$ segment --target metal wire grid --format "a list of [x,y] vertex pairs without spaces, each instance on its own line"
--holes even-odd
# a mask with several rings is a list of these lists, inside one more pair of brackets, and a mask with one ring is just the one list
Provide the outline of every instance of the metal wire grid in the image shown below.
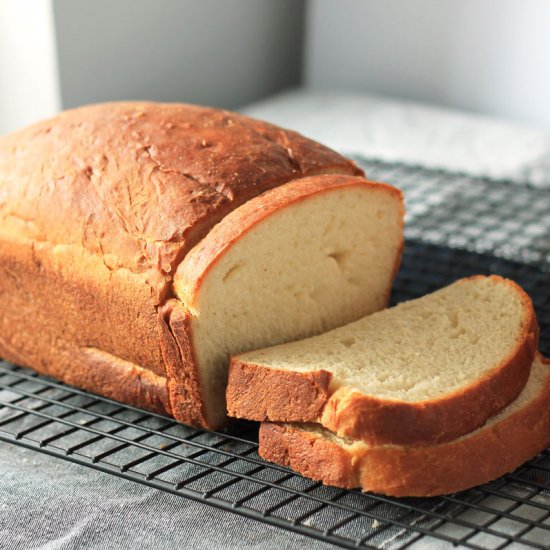
[[547,188],[534,188],[523,184],[470,177],[463,174],[452,174],[442,171],[369,160],[357,156],[356,161],[364,168],[368,177],[375,180],[390,182],[404,191],[407,209],[405,231],[406,238],[478,252],[485,252],[494,256],[518,260],[525,263],[550,265],[550,181]]
[[[103,471],[344,547],[399,548],[421,544],[433,539],[474,548],[501,548],[517,543],[536,548],[550,548],[550,449],[544,452],[514,472],[489,484],[458,494],[434,499],[396,499],[327,487],[299,476],[287,469],[262,461],[257,454],[257,425],[250,423],[237,424],[230,434],[206,432],[185,427],[172,420],[77,390],[8,363],[0,362],[0,439]],[[411,240],[406,248],[402,268],[395,286],[394,301],[416,297],[468,274],[494,272],[516,279],[533,296],[541,326],[541,350],[550,354],[550,282],[545,257],[530,265],[488,255]],[[454,176],[371,163],[369,175],[415,188],[423,185],[442,186],[452,184]],[[431,223],[415,205],[414,193],[408,193],[411,230],[424,237]],[[451,203],[447,194],[447,201],[437,202],[434,215],[441,217]],[[515,196],[537,192],[526,188],[511,189],[504,183],[502,188]],[[469,240],[465,247],[477,248],[476,240]],[[514,248],[502,249],[501,256],[509,255]],[[468,180],[467,185],[482,184]]]

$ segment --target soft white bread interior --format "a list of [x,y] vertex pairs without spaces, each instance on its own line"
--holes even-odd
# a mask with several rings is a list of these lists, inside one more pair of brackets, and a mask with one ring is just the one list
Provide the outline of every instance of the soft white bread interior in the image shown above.
[[226,417],[225,396],[229,354],[318,334],[383,308],[387,305],[392,281],[398,267],[402,245],[403,204],[400,192],[390,186],[370,182],[358,177],[326,175],[301,179],[272,190],[245,204],[224,218],[182,262],[174,280],[175,293],[189,313],[190,346],[198,374],[210,424],[217,425]]
[[350,488],[359,487],[364,490],[396,496],[434,496],[463,490],[495,479],[513,470],[550,445],[550,364],[540,356],[534,362],[528,382],[516,400],[480,428],[455,440],[432,446],[405,446],[389,445],[371,446],[361,441],[340,438],[318,425],[265,423],[261,425],[259,454],[266,459],[292,468],[301,474],[331,485]]
[[230,415],[256,420],[289,421],[317,421],[340,435],[359,438],[371,443],[432,443],[453,439],[476,428],[516,398],[526,382],[537,346],[538,329],[531,300],[516,283],[497,276],[475,276],[455,283],[434,293],[377,313],[318,336],[237,356],[232,359],[227,395]]

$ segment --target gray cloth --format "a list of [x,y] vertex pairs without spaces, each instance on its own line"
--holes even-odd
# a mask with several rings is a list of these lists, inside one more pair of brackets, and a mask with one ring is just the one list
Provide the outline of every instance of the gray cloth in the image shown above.
[[313,544],[320,549],[333,547],[309,538],[135,483],[7,443],[0,442],[0,548],[8,550],[35,549],[47,550],[135,548],[156,550],[182,548],[226,549],[269,548],[283,549],[308,548]]

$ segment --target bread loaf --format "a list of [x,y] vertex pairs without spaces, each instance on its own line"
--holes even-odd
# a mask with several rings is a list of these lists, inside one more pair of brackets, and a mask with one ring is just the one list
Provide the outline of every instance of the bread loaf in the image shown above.
[[365,181],[356,165],[327,148],[290,131],[229,112],[187,105],[143,103],[113,103],[79,108],[0,139],[0,356],[91,391],[174,417],[185,423],[216,429],[225,421],[224,391],[227,373],[227,354],[318,333],[385,307],[402,248],[402,198],[397,189]]
[[236,356],[231,359],[227,396],[228,414],[249,420],[296,422],[317,422],[340,436],[360,439],[370,444],[433,444],[454,439],[477,428],[516,398],[526,383],[538,343],[538,328],[532,302],[525,292],[515,283],[497,276],[477,276],[461,280],[443,289],[418,299],[409,301],[314,337]]
[[370,445],[360,441],[339,437],[317,425],[263,423],[260,428],[259,453],[263,458],[291,468],[304,475],[331,485],[348,488],[360,487],[364,490],[395,496],[433,496],[457,492],[493,480],[513,470],[550,445],[550,363],[538,356],[533,365],[528,383],[515,401],[480,428],[455,440],[431,446]]

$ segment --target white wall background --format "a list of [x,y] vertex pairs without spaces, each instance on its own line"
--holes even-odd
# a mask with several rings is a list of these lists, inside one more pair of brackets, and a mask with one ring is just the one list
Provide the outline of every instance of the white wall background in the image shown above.
[[[65,108],[89,102],[133,98],[194,102],[235,108],[303,82],[316,89],[340,89],[389,95],[497,116],[550,131],[550,0],[308,0],[304,24],[304,0],[0,0],[0,135]],[[304,25],[306,46],[302,52]],[[304,76],[300,76],[304,58]]]
[[52,115],[60,109],[60,98],[57,73],[57,61],[54,26],[52,8],[50,0],[0,0],[0,135],[38,120]]
[[123,99],[153,99],[163,101],[182,101],[234,108],[299,83],[301,68],[302,35],[304,3],[294,0],[54,0],[62,98],[64,108],[99,101]]
[[308,85],[319,89],[336,88],[377,93],[494,115],[550,131],[550,2],[546,0],[383,0],[308,0],[305,81]]
[[298,0],[0,0],[0,135],[53,114],[60,109],[93,102],[129,99],[148,99],[162,101],[182,101],[235,108],[300,83],[302,54],[304,1]]

